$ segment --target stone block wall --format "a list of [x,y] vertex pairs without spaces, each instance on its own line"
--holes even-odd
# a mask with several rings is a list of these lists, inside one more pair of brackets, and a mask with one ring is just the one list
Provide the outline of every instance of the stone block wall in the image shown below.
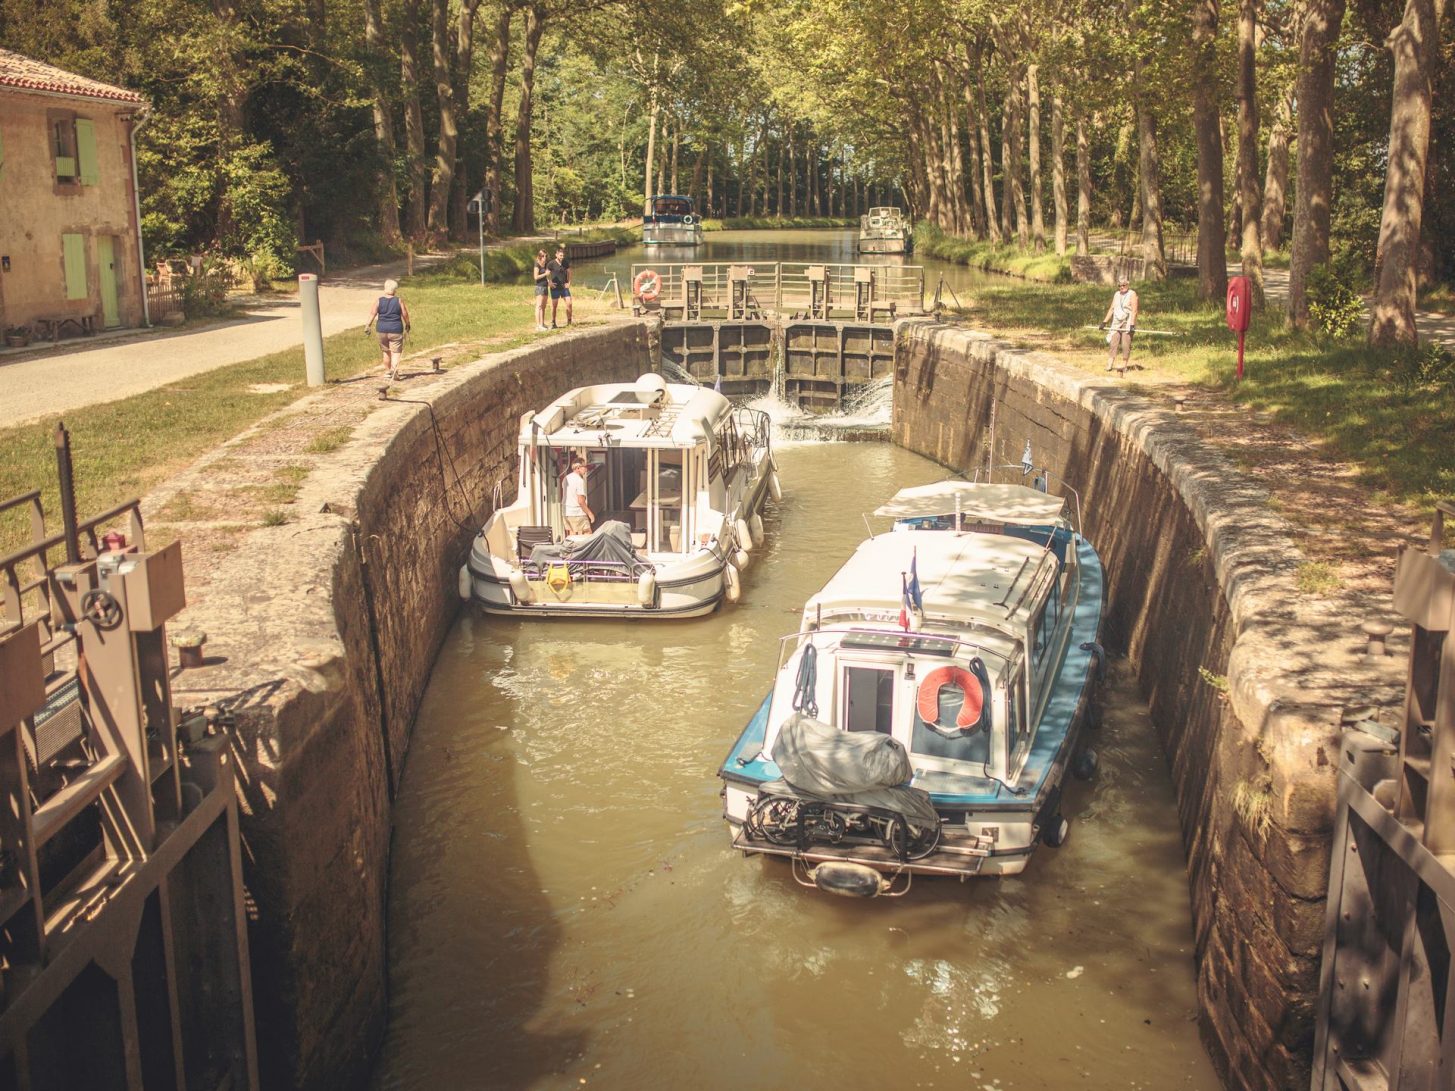
[[1112,652],[1130,657],[1150,706],[1176,788],[1191,891],[1203,1038],[1216,1065],[1233,1088],[1290,1089],[1308,1087],[1341,718],[1347,709],[1398,705],[1401,676],[1384,664],[1370,666],[1361,654],[1357,622],[1392,614],[1388,598],[1311,600],[1297,590],[1297,569],[1303,560],[1263,489],[1208,448],[1175,413],[1041,353],[1020,352],[984,334],[922,320],[900,324],[893,415],[894,441],[969,476],[993,463],[999,480],[1016,480],[1027,441],[1034,461],[1078,491],[1083,528],[1106,564],[1108,608],[1102,637]]
[[185,705],[211,704],[232,714],[240,784],[253,985],[264,1087],[308,1089],[363,1086],[386,1024],[385,918],[391,811],[415,714],[440,646],[459,609],[456,573],[496,494],[507,503],[515,494],[515,444],[521,417],[577,385],[630,380],[654,366],[646,325],[633,323],[569,334],[410,382],[402,400],[383,405],[366,419],[342,448],[320,458],[298,496],[296,522],[252,531],[218,569],[183,621],[209,633],[208,665],[176,679],[177,700]]

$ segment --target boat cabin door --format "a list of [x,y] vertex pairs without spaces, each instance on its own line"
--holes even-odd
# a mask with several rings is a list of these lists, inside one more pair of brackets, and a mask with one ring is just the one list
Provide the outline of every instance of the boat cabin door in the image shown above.
[[694,468],[691,449],[652,448],[647,451],[645,491],[632,506],[642,505],[645,509],[648,548],[654,552],[681,553],[692,539],[691,515],[693,506],[684,499],[694,495],[695,483],[690,480]]

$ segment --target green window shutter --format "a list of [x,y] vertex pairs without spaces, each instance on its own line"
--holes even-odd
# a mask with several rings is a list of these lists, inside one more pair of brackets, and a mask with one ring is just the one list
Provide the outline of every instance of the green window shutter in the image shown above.
[[91,120],[77,118],[75,122],[78,168],[80,180],[84,185],[96,185],[99,180],[94,124]]
[[87,297],[86,251],[84,237],[79,234],[68,233],[62,235],[66,299],[79,299]]

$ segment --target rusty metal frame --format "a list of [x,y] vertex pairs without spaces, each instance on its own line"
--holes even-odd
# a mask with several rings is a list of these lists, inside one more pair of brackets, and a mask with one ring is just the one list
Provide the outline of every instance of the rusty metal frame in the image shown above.
[[1455,505],[1438,503],[1428,548],[1400,547],[1394,586],[1395,607],[1412,623],[1412,642],[1403,719],[1397,742],[1368,721],[1350,727],[1342,744],[1312,1081],[1313,1091],[1441,1091],[1455,1085],[1455,845],[1455,550],[1444,549],[1444,518],[1455,517]]
[[[165,624],[184,604],[180,544],[146,552],[138,501],[131,500],[87,521],[69,519],[61,534],[48,534],[38,492],[32,491],[0,504],[0,512],[30,508],[32,543],[0,559],[4,609],[0,617],[0,1089],[115,1086],[130,1088],[257,1088],[257,1068],[233,767],[226,736],[192,715],[179,739],[179,715],[172,706]],[[101,551],[98,529],[125,517],[132,542]],[[52,566],[47,553],[61,544],[75,560]],[[53,734],[65,716],[60,740],[42,741],[41,726]],[[63,479],[70,473],[67,439]]]

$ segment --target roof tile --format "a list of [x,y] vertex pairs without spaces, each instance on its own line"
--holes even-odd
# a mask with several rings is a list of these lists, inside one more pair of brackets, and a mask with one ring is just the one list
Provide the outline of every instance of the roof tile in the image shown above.
[[144,97],[136,92],[87,78],[4,49],[0,49],[0,89],[8,87],[124,102],[143,103]]

